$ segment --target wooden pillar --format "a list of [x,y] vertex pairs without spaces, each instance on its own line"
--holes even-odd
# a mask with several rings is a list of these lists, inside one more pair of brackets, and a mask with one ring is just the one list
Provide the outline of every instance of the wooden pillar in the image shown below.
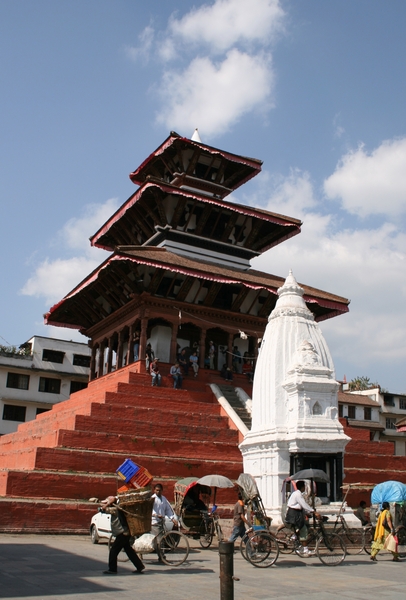
[[96,362],[97,344],[91,346],[91,355],[90,366],[89,379],[90,381],[96,378]]
[[99,352],[97,370],[97,374],[98,378],[102,377],[103,375],[104,354],[105,347],[104,340],[103,341],[99,343]]
[[148,318],[144,316],[141,320],[140,344],[139,353],[140,360],[141,360],[145,362],[145,356],[147,340],[147,334]]
[[170,360],[171,364],[174,364],[177,360],[177,339],[178,327],[177,323],[172,323],[172,334],[170,346]]
[[199,348],[199,367],[203,369],[204,369],[205,354],[206,342],[206,338],[207,332],[206,328],[202,328],[201,330],[201,334]]
[[123,365],[123,349],[124,337],[123,330],[120,330],[118,333],[117,345],[116,370],[122,367]]
[[106,373],[111,373],[112,369],[112,365],[113,351],[112,347],[113,339],[114,338],[110,337],[108,339],[108,344],[107,363]]
[[127,351],[126,360],[126,364],[128,365],[133,363],[134,361],[134,344],[133,340],[135,329],[135,323],[132,323],[129,328],[129,335]]
[[229,333],[228,336],[228,344],[227,349],[228,351],[226,357],[226,363],[227,367],[231,369],[232,367],[232,363],[233,357],[232,355],[233,351],[233,347],[234,333]]

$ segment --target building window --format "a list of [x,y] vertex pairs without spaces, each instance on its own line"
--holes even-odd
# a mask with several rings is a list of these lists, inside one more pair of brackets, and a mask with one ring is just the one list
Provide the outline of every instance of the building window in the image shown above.
[[65,353],[64,352],[48,349],[44,349],[43,351],[42,360],[60,364],[64,363],[63,362]]
[[87,388],[87,382],[71,381],[70,386],[70,394],[74,393],[83,389]]
[[90,357],[91,356],[74,354],[73,357],[73,365],[75,366],[79,366],[89,368],[90,366]]
[[41,413],[47,412],[52,409],[46,408],[37,408],[36,411],[36,415],[43,414]]
[[27,390],[29,389],[29,381],[30,375],[25,375],[13,373],[8,373],[6,387]]
[[355,419],[356,415],[356,407],[354,406],[348,406],[348,418]]
[[5,404],[3,410],[3,420],[16,421],[21,422],[25,422],[26,411],[26,407],[22,406],[10,405]]
[[385,406],[389,406],[394,407],[395,405],[394,397],[390,395],[384,395],[384,404]]
[[406,410],[406,398],[399,398],[399,409]]
[[396,430],[396,427],[395,422],[396,424],[396,419],[394,418],[386,418],[386,429]]
[[341,417],[342,419],[343,415],[343,405],[341,404],[339,404],[338,409],[339,413],[339,417]]
[[39,386],[39,391],[41,392],[58,394],[60,393],[61,381],[60,379],[56,379],[50,378],[40,377]]
[[371,407],[364,407],[364,420],[372,420],[372,411]]

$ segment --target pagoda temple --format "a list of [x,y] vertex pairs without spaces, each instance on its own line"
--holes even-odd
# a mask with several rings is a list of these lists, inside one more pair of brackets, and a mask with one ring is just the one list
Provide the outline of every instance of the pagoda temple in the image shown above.
[[[188,139],[173,132],[129,177],[139,188],[90,239],[91,244],[110,252],[108,258],[44,316],[47,324],[78,329],[89,338],[92,354],[90,380],[95,379],[135,362],[134,358],[144,358],[148,342],[162,362],[174,363],[180,347],[194,348],[198,351],[200,367],[204,368],[210,342],[216,347],[216,369],[225,363],[231,367],[233,346],[252,357],[257,357],[258,343],[265,329],[268,316],[275,306],[284,278],[251,269],[250,260],[300,232],[301,222],[296,219],[227,200],[227,196],[261,171],[261,160],[237,155],[203,144],[198,136]],[[304,300],[318,322],[349,311],[347,299],[301,284],[304,290]],[[134,334],[140,337],[138,356],[134,356]],[[143,363],[137,360],[141,372]]]

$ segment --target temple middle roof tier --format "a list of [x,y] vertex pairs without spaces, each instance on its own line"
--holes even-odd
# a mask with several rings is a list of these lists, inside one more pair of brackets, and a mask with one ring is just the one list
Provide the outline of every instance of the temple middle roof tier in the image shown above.
[[[181,308],[195,305],[225,314],[228,320],[232,318],[232,314],[264,319],[264,325],[278,298],[277,291],[283,284],[284,278],[251,269],[245,271],[225,267],[201,260],[192,259],[170,252],[164,248],[131,246],[117,248],[115,252],[45,315],[45,322],[49,324],[80,329],[83,333],[112,315],[117,315],[149,297],[159,298],[172,305],[175,314]],[[304,291],[304,300],[318,322],[348,312],[349,300],[302,284]]]
[[200,253],[215,245],[218,256],[233,254],[241,258],[240,268],[248,268],[250,259],[300,232],[301,221],[272,212],[215,198],[209,198],[197,193],[187,192],[174,186],[157,182],[147,182],[142,185],[112,216],[90,239],[92,245],[109,250],[125,245],[166,246],[175,252],[177,247],[182,254],[182,248],[187,247],[189,256],[195,247]]
[[175,132],[171,132],[169,137],[129,176],[134,183],[141,185],[148,180],[157,180],[172,184],[183,189],[198,190],[202,193],[222,198],[237,188],[260,172],[262,163],[260,160],[236,155],[181,136]]

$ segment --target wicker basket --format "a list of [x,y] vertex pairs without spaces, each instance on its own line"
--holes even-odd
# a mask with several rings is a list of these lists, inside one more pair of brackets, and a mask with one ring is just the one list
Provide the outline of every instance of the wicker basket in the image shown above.
[[154,500],[151,496],[151,490],[135,490],[133,491],[128,491],[118,496],[120,500],[119,505],[125,515],[131,535],[135,536],[139,536],[147,532],[151,531],[151,519]]

